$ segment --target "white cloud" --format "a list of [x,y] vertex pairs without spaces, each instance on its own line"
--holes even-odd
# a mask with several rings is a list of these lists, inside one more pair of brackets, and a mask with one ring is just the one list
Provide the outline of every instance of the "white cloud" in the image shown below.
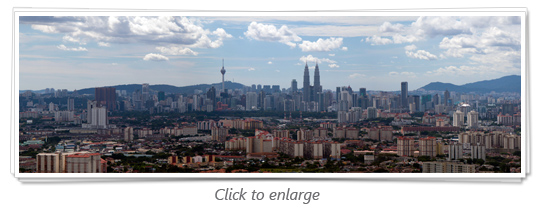
[[86,43],[85,42],[81,42],[81,40],[80,39],[69,36],[65,35],[67,36],[63,36],[63,41],[70,42],[78,43],[78,44],[82,45],[86,45]]
[[31,25],[31,27],[32,29],[41,31],[45,33],[58,33],[58,32],[54,26],[42,25]]
[[201,23],[207,23],[193,18],[160,16],[156,17],[145,17],[123,16],[118,17],[90,16],[88,17],[50,17],[36,18],[30,23],[32,28],[46,33],[63,33],[66,41],[72,41],[79,40],[79,43],[99,42],[108,43],[131,43],[164,44],[175,44],[183,47],[198,48],[216,48],[223,45],[223,40],[229,38],[233,37],[221,28],[211,31],[203,27]]
[[227,33],[223,28],[218,28],[213,32],[211,33],[215,35],[216,35],[221,38],[223,39],[226,38],[232,38],[232,35]]
[[336,61],[328,59],[329,58],[324,58],[320,59],[321,62],[334,63],[338,63]]
[[280,72],[280,70],[275,70],[276,72]]
[[468,76],[487,73],[491,70],[485,66],[458,66],[460,67],[454,66],[448,66],[446,67],[442,67],[436,70],[431,71],[427,71],[428,76],[429,75],[451,75]]
[[408,57],[417,59],[428,60],[436,60],[437,58],[437,56],[430,53],[426,51],[422,50],[419,50],[415,52],[410,51],[406,51],[407,58]]
[[334,64],[332,64],[327,65],[331,68],[339,68],[339,65],[332,63]]
[[371,36],[373,37],[368,37],[365,39],[366,43],[371,43],[371,45],[381,45],[392,44],[393,42],[393,41],[387,38],[383,38],[379,36],[375,35]]
[[98,45],[104,47],[110,47],[110,43],[102,42],[98,42]]
[[252,67],[248,69],[248,71],[252,71],[256,70]]
[[307,55],[309,56],[302,56],[299,60],[303,62],[304,64],[307,60],[307,62],[314,62],[321,63],[321,61],[317,58],[311,55]]
[[272,64],[272,62],[270,61],[266,64]]
[[330,51],[339,48],[343,43],[343,38],[336,38],[332,37],[328,39],[323,39],[319,38],[316,42],[305,41],[301,42],[303,43],[298,45],[302,50],[304,52],[308,52],[317,51],[315,52]]
[[416,42],[422,40],[422,38],[414,35],[404,35],[396,34],[392,36],[393,42],[396,44],[409,43]]
[[328,63],[333,64],[337,63],[337,61],[326,58],[322,58],[320,59],[311,55],[307,55],[309,56],[302,56],[299,60],[303,62],[304,64],[306,61],[311,62],[316,62],[320,64],[323,63]]
[[278,42],[286,44],[292,48],[296,47],[296,43],[303,40],[297,34],[292,31],[285,25],[282,25],[278,30],[273,24],[264,24],[255,22],[251,22],[247,31],[243,33],[247,38],[259,41]]
[[341,48],[343,51],[347,51],[349,49],[347,47],[343,47]]
[[156,49],[160,51],[162,54],[169,55],[192,55],[196,56],[199,54],[189,48],[186,48],[178,46],[171,46],[169,47],[156,47]]
[[66,51],[88,51],[87,49],[82,47],[74,48],[69,48],[64,45],[61,45],[57,46],[58,49]]
[[169,60],[168,57],[158,54],[150,53],[146,55],[145,55],[143,59],[143,60],[148,61],[167,61]]
[[401,76],[405,77],[414,78],[416,77],[416,74],[413,72],[399,72],[391,71],[393,72],[389,72],[389,76]]
[[334,54],[327,54],[332,57],[336,55]]
[[354,73],[348,76],[348,77],[352,79],[356,78],[365,77],[367,76],[364,74],[356,73]]
[[379,27],[379,31],[384,32],[400,32],[404,30],[404,26],[403,25],[398,23],[396,24],[392,24],[389,22],[385,22]]
[[405,47],[405,50],[408,51],[413,51],[417,49],[418,48],[414,45],[409,45]]

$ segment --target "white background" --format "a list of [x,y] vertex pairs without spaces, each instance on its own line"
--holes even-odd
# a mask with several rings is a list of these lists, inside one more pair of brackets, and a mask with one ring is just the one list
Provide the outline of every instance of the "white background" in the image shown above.
[[[116,1],[109,0],[81,1],[22,1],[4,2],[1,8],[2,38],[2,66],[0,88],[2,92],[1,131],[2,135],[0,156],[2,206],[11,209],[114,209],[187,209],[234,208],[243,209],[247,208],[266,209],[284,208],[289,209],[303,208],[318,209],[342,208],[359,209],[467,209],[531,209],[538,208],[539,179],[534,173],[537,159],[533,152],[539,150],[533,139],[538,135],[538,120],[540,116],[533,108],[539,104],[534,92],[538,93],[540,85],[534,82],[540,78],[535,71],[538,54],[538,48],[539,8],[528,1],[484,2],[453,0],[442,4],[437,1],[375,1],[368,4],[334,0],[301,2],[285,1],[212,1],[187,3],[179,1]],[[531,91],[532,129],[532,173],[522,183],[435,182],[372,180],[283,180],[259,179],[207,180],[185,180],[179,179],[139,181],[66,183],[43,183],[35,184],[21,183],[10,174],[10,141],[9,137],[10,115],[10,82],[12,10],[13,7],[98,8],[162,9],[241,10],[281,11],[286,10],[325,10],[435,8],[506,7],[528,7],[529,19]],[[306,205],[299,201],[270,201],[266,199],[259,201],[217,201],[214,197],[215,190],[229,187],[237,189],[264,191],[267,195],[273,191],[283,191],[290,187],[292,191],[320,191],[320,199]]]

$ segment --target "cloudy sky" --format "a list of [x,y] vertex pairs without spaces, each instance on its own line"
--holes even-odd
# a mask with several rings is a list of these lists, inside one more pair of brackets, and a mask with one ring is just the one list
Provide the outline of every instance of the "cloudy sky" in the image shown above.
[[19,18],[19,88],[37,90],[49,88],[74,90],[90,87],[124,84],[168,84],[177,86],[221,82],[222,59],[225,59],[226,79],[247,85],[256,84],[280,85],[289,89],[291,80],[296,79],[301,86],[305,62],[310,66],[312,85],[315,62],[319,63],[322,88],[335,90],[336,86],[350,86],[355,90],[362,87],[372,90],[399,90],[401,81],[408,81],[410,91],[436,81],[460,84],[521,74],[521,17],[508,17],[478,16],[460,17],[408,16],[404,17],[304,16],[287,17],[281,16],[260,16],[252,17],[238,16],[216,17],[184,16],[166,17],[105,16],[81,17],[52,16],[48,17],[23,16]]

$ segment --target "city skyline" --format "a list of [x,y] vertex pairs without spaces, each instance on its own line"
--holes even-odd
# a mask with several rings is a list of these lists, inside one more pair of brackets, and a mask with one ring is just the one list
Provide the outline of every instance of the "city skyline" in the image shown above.
[[288,89],[293,79],[301,83],[306,63],[312,76],[317,62],[320,68],[321,86],[325,89],[351,85],[356,89],[364,87],[370,90],[395,91],[400,89],[399,82],[408,81],[410,90],[414,90],[430,83],[439,81],[458,85],[510,75],[521,75],[521,17],[324,17],[160,17],[21,17],[19,27],[20,89],[38,90],[47,88],[76,89],[123,84],[168,84],[181,87],[195,84],[216,83],[221,79],[219,71],[223,59],[227,60],[225,81],[234,81],[248,86],[252,84],[275,84]]

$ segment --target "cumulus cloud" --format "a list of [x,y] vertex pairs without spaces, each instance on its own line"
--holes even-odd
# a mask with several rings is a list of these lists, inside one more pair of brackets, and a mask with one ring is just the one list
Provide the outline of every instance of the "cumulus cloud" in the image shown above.
[[256,70],[252,67],[248,69],[248,71],[252,71]]
[[332,63],[334,64],[332,64],[327,65],[331,68],[339,68],[339,65]]
[[168,57],[158,54],[150,53],[146,55],[145,55],[143,59],[143,60],[148,61],[168,61],[169,59]]
[[[336,64],[337,62],[337,61],[326,58],[320,58],[320,59],[311,55],[307,55],[309,56],[302,56],[299,60],[303,62],[301,63],[310,62],[315,62],[320,64],[323,63]],[[336,65],[336,67],[340,67],[338,66]]]
[[98,45],[104,47],[110,47],[110,43],[102,42],[98,42]]
[[404,30],[404,25],[398,23],[396,24],[392,24],[389,22],[385,22],[379,27],[379,31],[384,32],[400,32]]
[[417,49],[418,48],[414,45],[409,45],[405,47],[405,50],[408,51],[413,51]]
[[308,52],[317,51],[315,52],[329,51],[340,48],[343,43],[343,38],[336,38],[332,37],[328,39],[323,39],[319,38],[316,42],[304,41],[300,44],[298,45],[302,50],[304,52]]
[[289,29],[286,25],[282,25],[279,29],[275,26],[271,24],[264,24],[255,22],[251,22],[249,26],[248,25],[248,30],[244,32],[244,36],[250,39],[259,41],[278,42],[285,44],[291,47],[295,47],[297,44],[293,42],[299,42],[303,40],[295,33]]
[[406,51],[407,58],[408,57],[417,59],[428,60],[436,60],[437,58],[437,56],[430,53],[426,51],[422,50],[419,50],[415,52],[410,51]]
[[79,43],[99,42],[106,43],[137,43],[160,44],[173,44],[193,48],[216,48],[223,45],[223,40],[229,38],[233,37],[220,27],[213,31],[206,29],[195,19],[191,19],[184,17],[170,17],[166,16],[150,17],[144,17],[124,16],[118,17],[91,16],[87,17],[75,17],[71,18],[53,17],[48,17],[28,19],[22,19],[22,22],[28,21],[31,25],[32,29],[48,33],[63,33],[66,41],[79,41]]
[[192,55],[196,56],[199,54],[189,48],[186,48],[178,46],[171,46],[169,47],[156,47],[156,49],[160,51],[162,54],[169,55]]
[[309,56],[302,56],[299,60],[303,62],[303,63],[308,62],[314,62],[321,63],[321,61],[317,58],[311,55],[307,55]]
[[269,60],[267,64],[272,64],[271,60],[270,62]]
[[375,35],[371,36],[373,37],[368,37],[364,40],[368,43],[371,43],[371,45],[381,45],[392,44],[393,42],[392,40],[387,38],[383,38],[379,36]]
[[58,49],[66,51],[88,51],[87,49],[82,47],[74,48],[69,48],[64,45],[61,45],[57,46]]
[[348,49],[348,47],[343,47],[341,48],[343,51],[347,51]]
[[63,36],[63,41],[70,42],[79,43],[81,45],[86,45],[86,43],[80,41],[80,39],[69,36],[65,35],[67,36]]

